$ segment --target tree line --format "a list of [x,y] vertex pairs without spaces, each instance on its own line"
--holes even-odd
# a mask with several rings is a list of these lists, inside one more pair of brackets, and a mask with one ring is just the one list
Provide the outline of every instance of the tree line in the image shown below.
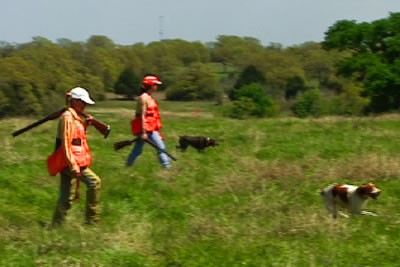
[[137,95],[139,83],[145,73],[156,73],[163,80],[166,99],[173,101],[211,100],[224,106],[227,116],[242,118],[248,116],[263,117],[289,113],[301,117],[331,114],[340,115],[360,115],[372,112],[396,111],[399,105],[400,65],[400,13],[390,13],[388,17],[368,23],[359,23],[347,20],[338,21],[326,30],[324,42],[310,42],[284,48],[280,43],[271,43],[265,47],[256,38],[220,35],[211,43],[191,42],[179,39],[154,41],[148,44],[118,45],[106,36],[94,35],[84,42],[78,42],[63,38],[53,42],[43,37],[34,37],[31,42],[20,44],[0,42],[0,117],[33,114],[44,114],[58,109],[65,102],[64,93],[74,86],[86,87],[96,101],[107,99],[107,93],[114,93],[132,99]]

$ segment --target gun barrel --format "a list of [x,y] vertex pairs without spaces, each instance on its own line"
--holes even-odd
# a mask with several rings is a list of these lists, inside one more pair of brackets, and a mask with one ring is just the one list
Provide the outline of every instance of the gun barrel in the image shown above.
[[159,151],[164,153],[173,160],[176,161],[177,161],[177,158],[169,153],[169,152],[164,149],[159,148],[156,144],[149,140],[144,140],[145,142],[149,144],[153,147]]
[[13,137],[15,137],[25,132],[42,124],[50,120],[56,119],[56,118],[60,117],[62,113],[67,109],[64,108],[51,114],[27,126],[16,131],[12,133]]
[[13,137],[15,137],[27,131],[40,125],[44,123],[49,120],[47,118],[43,118],[45,119],[42,119],[25,127],[18,130],[12,133]]

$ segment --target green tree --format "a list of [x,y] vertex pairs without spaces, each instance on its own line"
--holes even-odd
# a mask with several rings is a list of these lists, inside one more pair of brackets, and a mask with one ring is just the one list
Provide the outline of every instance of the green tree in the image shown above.
[[240,68],[242,68],[253,63],[249,62],[249,58],[259,58],[262,53],[264,49],[260,41],[254,38],[250,37],[242,37],[226,35],[221,35],[217,37],[217,41],[209,44],[209,49],[210,47],[212,61],[221,63],[226,64],[232,64]]
[[117,94],[124,95],[129,99],[133,99],[135,95],[139,94],[139,88],[140,80],[134,72],[132,68],[133,67],[127,67],[120,75],[115,85],[115,93]]
[[257,83],[260,85],[265,86],[266,82],[266,79],[264,75],[257,67],[253,65],[249,65],[241,72],[234,86],[234,88],[230,91],[228,95],[231,100],[237,100],[240,94],[238,93],[241,89],[243,87],[249,85],[253,83]]
[[34,64],[29,61],[22,58],[13,56],[0,60],[0,87],[2,94],[5,99],[3,103],[3,115],[38,114],[42,111],[42,105],[46,95],[45,91],[41,86],[44,84],[39,80],[42,76]]
[[[2,90],[3,89],[0,89],[0,117],[2,117],[6,115],[7,113],[7,109],[10,104],[10,100]],[[0,87],[1,88],[1,85]]]
[[286,100],[292,99],[296,97],[298,93],[300,93],[306,91],[307,87],[305,84],[305,82],[301,77],[297,76],[290,78],[287,82],[286,86],[285,95]]
[[174,75],[173,74],[174,79],[171,83],[166,91],[166,98],[169,100],[210,100],[214,99],[219,96],[220,86],[219,82],[218,77],[210,66],[202,63],[195,63],[187,68],[178,69]]
[[174,71],[175,72],[178,68],[187,67],[195,63],[208,63],[210,56],[209,52],[206,46],[198,42],[190,42],[179,39],[173,39],[171,40],[165,40],[154,42],[152,42],[146,46],[142,45],[135,45],[136,49],[140,50],[139,56],[144,65],[143,64],[142,74],[149,73],[155,73],[161,77],[168,79]]
[[89,38],[87,42],[85,47],[85,51],[83,61],[85,67],[90,70],[90,74],[95,76],[101,80],[101,87],[95,90],[108,91],[113,91],[112,85],[114,85],[120,73],[124,67],[117,59],[117,53],[118,47],[112,40],[105,36],[94,35]]
[[264,75],[257,67],[253,65],[249,65],[243,70],[238,79],[234,87],[237,89],[250,84],[253,83],[258,83],[262,85],[265,85],[266,81],[266,79]]
[[336,66],[340,61],[346,57],[347,53],[339,52],[336,50],[325,50],[320,43],[312,42],[308,42],[301,45],[289,48],[288,51],[296,57],[298,62],[300,63],[305,72],[305,77],[297,76],[302,79],[303,79],[305,83],[311,83],[319,85],[323,89],[331,90],[338,93],[342,90],[342,85],[338,81],[336,73],[337,70]]
[[342,93],[334,97],[333,98],[329,106],[331,114],[344,115],[362,115],[365,111],[365,110],[368,105],[369,100],[361,95],[362,87],[355,83],[349,83],[344,89]]
[[7,57],[11,56],[12,54],[16,49],[15,45],[13,45],[7,42],[1,41],[0,42],[0,58]]
[[340,74],[348,77],[352,77],[358,81],[362,82],[364,89],[362,93],[370,99],[369,103],[368,110],[372,112],[383,112],[391,110],[398,109],[400,101],[400,13],[391,13],[389,17],[384,19],[374,21],[370,23],[358,23],[346,20],[336,22],[326,33],[325,39],[323,44],[326,49],[336,49],[348,51],[352,54],[347,60],[343,61],[339,70]]
[[257,65],[260,70],[265,74],[268,84],[268,89],[270,93],[273,97],[277,99],[281,99],[285,97],[285,91],[287,84],[288,80],[294,77],[300,77],[305,80],[305,76],[306,77],[304,68],[302,64],[302,60],[290,50],[279,50],[271,48],[267,48],[259,58],[262,62]]

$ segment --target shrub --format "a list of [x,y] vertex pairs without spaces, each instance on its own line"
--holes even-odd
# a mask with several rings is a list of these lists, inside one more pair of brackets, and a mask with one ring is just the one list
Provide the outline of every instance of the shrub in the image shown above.
[[280,110],[271,97],[268,96],[264,88],[260,84],[254,83],[243,87],[236,91],[237,98],[228,109],[227,116],[234,118],[242,118],[250,116],[260,117],[271,116],[276,115]]
[[302,95],[301,95],[295,103],[293,107],[293,111],[295,115],[302,118],[310,116],[314,116],[316,117],[320,116],[324,114],[323,107],[324,107],[323,102],[323,97],[319,89],[314,89],[312,90],[307,91]]

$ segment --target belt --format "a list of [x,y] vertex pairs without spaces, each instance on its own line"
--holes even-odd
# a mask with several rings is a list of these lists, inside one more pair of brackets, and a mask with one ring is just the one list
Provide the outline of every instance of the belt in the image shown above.
[[73,139],[72,141],[72,145],[80,146],[82,144],[81,139]]

